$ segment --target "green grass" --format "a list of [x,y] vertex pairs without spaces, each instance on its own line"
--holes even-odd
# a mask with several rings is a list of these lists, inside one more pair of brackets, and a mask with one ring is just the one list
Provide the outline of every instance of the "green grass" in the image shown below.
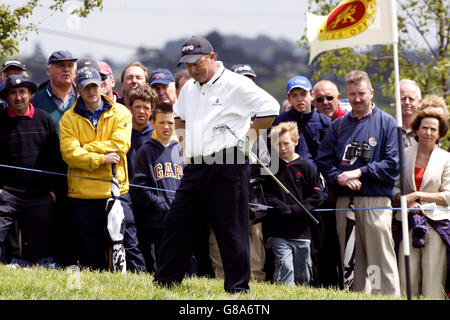
[[251,281],[250,286],[250,293],[231,295],[226,293],[223,288],[223,280],[219,279],[197,278],[187,278],[179,285],[168,289],[155,286],[152,282],[153,274],[134,274],[130,273],[123,275],[116,273],[83,270],[77,274],[67,269],[63,270],[52,270],[36,267],[28,269],[21,268],[13,269],[0,264],[0,300],[7,300],[390,300],[394,298],[387,296],[377,296],[345,291],[337,289],[320,289],[298,286],[293,287]]

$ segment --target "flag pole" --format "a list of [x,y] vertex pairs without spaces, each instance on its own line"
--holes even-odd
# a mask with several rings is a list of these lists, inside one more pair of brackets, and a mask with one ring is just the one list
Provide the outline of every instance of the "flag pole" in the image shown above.
[[400,179],[401,201],[402,234],[403,250],[405,261],[405,270],[407,295],[407,299],[411,300],[410,262],[409,230],[408,225],[407,202],[405,188],[405,168],[404,147],[402,129],[402,125],[401,102],[400,98],[399,75],[398,48],[398,35],[397,16],[396,1],[390,0],[392,16],[392,28],[394,41],[393,46],[394,69],[395,77],[395,93],[396,115],[397,129],[399,153]]

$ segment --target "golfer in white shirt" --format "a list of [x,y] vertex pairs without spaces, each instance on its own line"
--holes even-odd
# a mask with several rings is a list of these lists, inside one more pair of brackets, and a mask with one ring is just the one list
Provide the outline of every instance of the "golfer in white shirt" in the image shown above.
[[[249,162],[245,151],[258,138],[258,133],[268,128],[280,111],[279,103],[270,95],[246,77],[226,69],[220,61],[216,61],[216,55],[210,43],[204,38],[194,36],[186,41],[181,47],[181,58],[178,64],[184,63],[192,77],[183,87],[174,108],[176,129],[186,157],[190,162],[185,168],[181,183],[171,207],[165,219],[166,230],[163,241],[160,267],[155,274],[155,282],[165,286],[180,283],[183,279],[192,248],[192,240],[198,218],[206,217],[216,236],[223,264],[225,276],[224,288],[228,293],[248,292],[250,275],[248,188],[249,180]],[[248,142],[244,144],[246,148],[238,148],[238,140],[234,135]]]

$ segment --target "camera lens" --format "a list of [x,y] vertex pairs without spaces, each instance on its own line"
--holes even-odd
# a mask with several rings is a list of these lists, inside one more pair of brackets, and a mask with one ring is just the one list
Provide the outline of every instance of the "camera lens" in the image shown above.
[[365,162],[369,162],[370,160],[371,151],[370,148],[369,144],[366,142],[364,142],[362,146],[362,153],[361,157]]

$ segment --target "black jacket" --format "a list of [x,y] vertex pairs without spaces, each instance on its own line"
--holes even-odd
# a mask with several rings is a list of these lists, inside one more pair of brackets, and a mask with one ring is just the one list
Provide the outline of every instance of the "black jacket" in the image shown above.
[[[270,176],[267,176],[264,181],[263,187],[268,204],[274,208],[269,209],[269,213],[264,222],[267,235],[273,237],[279,237],[287,239],[310,239],[310,235],[309,228],[310,222],[308,217],[302,208],[288,195],[283,190]],[[279,159],[279,168],[275,175],[280,181],[303,205],[306,209],[310,211],[320,206],[322,202],[322,193],[319,176],[311,164],[302,158],[299,158],[290,162]]]

